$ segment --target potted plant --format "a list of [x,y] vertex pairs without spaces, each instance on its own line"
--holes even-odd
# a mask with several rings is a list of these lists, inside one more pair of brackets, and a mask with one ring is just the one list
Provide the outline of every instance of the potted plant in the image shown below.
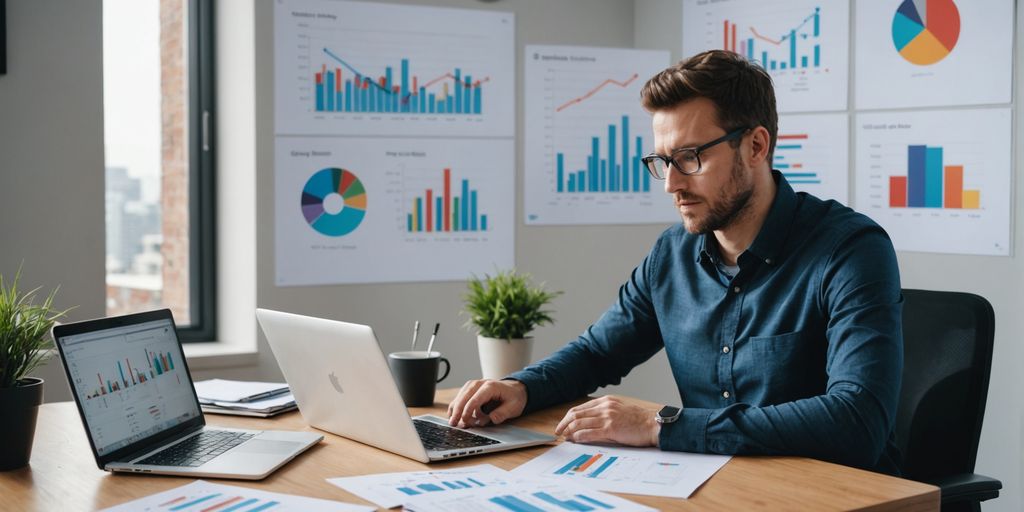
[[468,283],[468,293],[464,296],[465,311],[470,317],[466,324],[467,328],[476,328],[483,379],[499,379],[526,366],[531,360],[533,338],[528,336],[535,327],[554,322],[549,312],[542,308],[562,292],[551,292],[544,289],[544,283],[533,287],[530,274],[521,274],[511,271],[499,271],[495,276],[485,275],[483,280],[473,276]]
[[55,321],[67,312],[53,309],[53,301],[56,291],[51,292],[40,305],[33,304],[38,288],[25,292],[18,289],[20,269],[9,288],[0,274],[0,410],[5,418],[0,424],[0,439],[4,440],[0,449],[0,470],[8,470],[25,466],[30,458],[38,408],[42,401],[43,379],[26,376],[49,356],[49,332]]

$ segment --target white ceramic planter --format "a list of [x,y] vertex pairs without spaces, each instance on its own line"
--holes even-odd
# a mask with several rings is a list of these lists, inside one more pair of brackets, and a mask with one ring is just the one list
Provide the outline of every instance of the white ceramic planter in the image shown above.
[[520,370],[530,363],[533,341],[532,337],[511,340],[490,338],[478,335],[478,347],[483,379],[501,379],[516,371]]

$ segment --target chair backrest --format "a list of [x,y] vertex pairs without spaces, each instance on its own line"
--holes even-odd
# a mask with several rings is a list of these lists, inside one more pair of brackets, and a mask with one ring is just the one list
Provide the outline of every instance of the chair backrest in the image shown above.
[[896,441],[904,457],[904,477],[921,480],[961,473],[973,473],[986,402],[991,365],[994,333],[994,312],[989,302],[981,296],[965,293],[905,289],[903,314],[904,364],[902,386],[896,424]]

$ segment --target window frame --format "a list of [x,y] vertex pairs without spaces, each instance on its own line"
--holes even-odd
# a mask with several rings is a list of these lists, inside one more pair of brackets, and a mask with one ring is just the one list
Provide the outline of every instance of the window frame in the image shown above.
[[216,312],[216,192],[214,140],[214,35],[213,30],[214,20],[213,1],[188,0],[188,77],[189,211],[189,289],[190,325],[178,328],[179,339],[185,343],[216,341]]

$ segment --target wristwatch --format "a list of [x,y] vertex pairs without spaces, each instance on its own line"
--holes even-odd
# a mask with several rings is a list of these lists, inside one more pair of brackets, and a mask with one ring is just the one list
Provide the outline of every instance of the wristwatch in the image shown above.
[[669,424],[677,421],[681,414],[683,408],[665,405],[656,415],[655,419],[658,424]]

